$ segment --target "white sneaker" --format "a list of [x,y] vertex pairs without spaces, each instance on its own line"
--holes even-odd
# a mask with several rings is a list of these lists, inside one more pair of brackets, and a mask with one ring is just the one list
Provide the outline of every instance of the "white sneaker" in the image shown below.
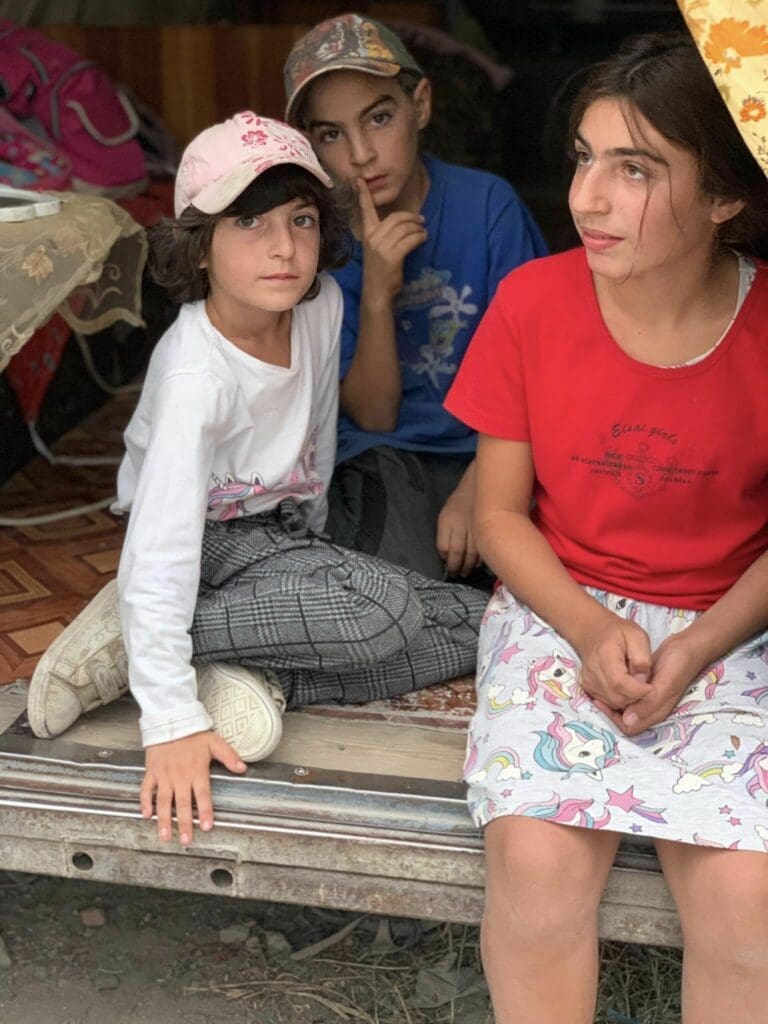
[[233,663],[213,662],[197,665],[198,697],[213,720],[215,731],[232,746],[243,761],[252,762],[266,758],[278,745],[282,736],[282,717],[286,703],[282,689],[273,673],[266,669],[241,666]]
[[[117,583],[114,579],[96,595],[76,618],[53,642],[38,663],[30,684],[27,712],[31,729],[36,736],[49,739],[60,735],[84,713],[111,702],[128,692],[128,661],[122,637]],[[259,761],[273,751],[280,741],[285,700],[282,689],[270,671],[225,663],[209,663],[197,666],[198,696],[213,720],[215,731],[231,744],[244,761]]]
[[128,691],[128,659],[123,643],[119,609],[117,583],[114,579],[98,593],[75,619],[53,642],[40,659],[31,680],[27,708],[30,727],[35,735],[42,738],[52,738],[64,732],[83,713],[113,701]]

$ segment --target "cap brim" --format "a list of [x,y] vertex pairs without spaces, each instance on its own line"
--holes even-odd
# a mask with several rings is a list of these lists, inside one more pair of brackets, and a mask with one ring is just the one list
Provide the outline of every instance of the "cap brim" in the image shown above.
[[[356,61],[351,58],[342,62],[320,68],[308,76],[294,92],[287,103],[284,120],[293,127],[297,127],[292,120],[298,100],[308,85],[318,77],[327,73],[340,70],[348,70],[357,71],[379,77],[394,77],[399,74],[402,69],[401,65],[394,63],[378,62],[375,68],[365,64],[361,57]],[[387,68],[392,70],[383,70]]]
[[257,171],[249,161],[234,168],[226,175],[209,184],[197,194],[191,204],[197,209],[206,214],[217,214],[222,212],[256,179],[272,167],[291,164],[302,168],[311,174],[327,188],[333,188],[333,180],[319,166],[301,158],[292,157],[284,159],[276,159]]

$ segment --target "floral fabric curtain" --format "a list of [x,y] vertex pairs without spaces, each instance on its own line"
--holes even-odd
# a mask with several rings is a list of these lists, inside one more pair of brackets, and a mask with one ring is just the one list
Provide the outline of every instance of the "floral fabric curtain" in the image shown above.
[[676,0],[688,27],[738,128],[759,164],[768,176],[768,0]]

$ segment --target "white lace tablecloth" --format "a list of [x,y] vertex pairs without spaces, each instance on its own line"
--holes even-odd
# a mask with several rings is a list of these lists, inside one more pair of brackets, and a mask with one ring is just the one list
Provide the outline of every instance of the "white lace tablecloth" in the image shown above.
[[141,325],[141,277],[146,255],[146,238],[143,228],[115,203],[101,197],[70,193],[54,193],[63,201],[59,214],[18,223],[0,223],[0,371],[41,325],[57,311],[73,329],[85,334],[94,333],[121,319],[133,325]]

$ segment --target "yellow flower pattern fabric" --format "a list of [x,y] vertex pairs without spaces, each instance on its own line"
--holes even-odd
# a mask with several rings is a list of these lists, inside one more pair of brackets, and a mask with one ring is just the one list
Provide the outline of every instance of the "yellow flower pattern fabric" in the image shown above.
[[0,371],[36,330],[58,311],[72,328],[86,334],[100,330],[120,319],[141,326],[141,277],[146,255],[145,231],[124,210],[108,199],[84,194],[54,193],[63,202],[59,213],[22,222],[4,222],[0,227]]
[[768,0],[678,0],[678,4],[690,31],[739,130],[759,164],[768,176]]

